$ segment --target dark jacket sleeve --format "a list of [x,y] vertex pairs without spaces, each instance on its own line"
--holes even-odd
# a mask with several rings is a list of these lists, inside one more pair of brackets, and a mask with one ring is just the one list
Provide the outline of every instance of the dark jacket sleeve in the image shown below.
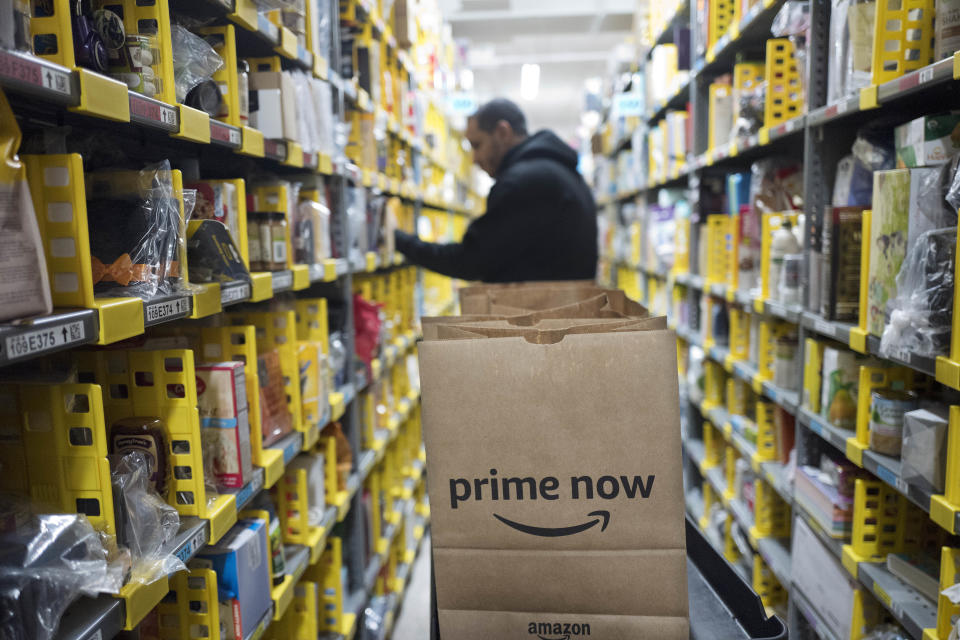
[[396,247],[411,263],[446,276],[467,280],[488,280],[491,273],[498,273],[503,265],[517,259],[518,253],[524,251],[526,245],[537,237],[537,227],[543,224],[534,213],[536,208],[528,206],[531,195],[529,188],[525,189],[509,180],[501,180],[495,184],[487,198],[487,212],[470,224],[461,243],[430,243],[422,241],[416,236],[398,231],[396,235]]

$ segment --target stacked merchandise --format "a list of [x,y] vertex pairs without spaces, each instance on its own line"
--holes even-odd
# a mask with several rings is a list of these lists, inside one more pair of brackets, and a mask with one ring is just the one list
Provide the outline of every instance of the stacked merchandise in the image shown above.
[[[423,298],[417,269],[403,265],[393,246],[393,229],[414,230],[427,191],[437,218],[464,220],[476,187],[461,140],[443,109],[445,87],[424,87],[410,58],[451,45],[450,35],[417,29],[403,2],[357,13],[316,0],[238,1],[234,9],[161,1],[146,3],[16,3],[0,6],[0,130],[5,154],[0,249],[0,393],[7,436],[2,443],[6,557],[0,570],[8,610],[0,636],[46,639],[81,635],[113,639],[123,628],[145,640],[206,634],[217,638],[348,636],[356,632],[388,634],[430,518],[423,473],[415,344]],[[328,62],[344,24],[360,28],[383,53],[365,68],[391,89],[357,91],[361,79],[330,72]],[[352,166],[346,121],[376,114],[388,131],[370,166]],[[368,438],[358,397],[375,397],[374,437]],[[433,101],[428,118],[417,121],[406,105]],[[388,36],[402,25],[414,39],[401,48]],[[424,177],[426,136],[439,144]],[[454,63],[439,55],[434,71],[447,76]]]

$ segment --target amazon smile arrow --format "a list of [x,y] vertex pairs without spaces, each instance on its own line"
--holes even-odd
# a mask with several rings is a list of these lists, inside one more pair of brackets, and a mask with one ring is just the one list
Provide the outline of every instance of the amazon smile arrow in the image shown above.
[[603,510],[589,512],[588,517],[595,517],[594,519],[584,523],[567,527],[554,528],[538,527],[528,525],[510,520],[497,514],[493,514],[496,519],[510,527],[523,533],[543,537],[560,537],[574,535],[588,530],[602,522],[601,531],[605,531],[609,522],[610,515],[609,511]]

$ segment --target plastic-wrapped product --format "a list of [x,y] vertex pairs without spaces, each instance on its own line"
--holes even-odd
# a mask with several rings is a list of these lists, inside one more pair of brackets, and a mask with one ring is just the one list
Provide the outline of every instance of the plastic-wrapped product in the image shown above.
[[751,167],[750,196],[751,207],[759,214],[803,209],[803,175],[802,168],[794,162],[785,159],[770,158],[754,162]]
[[888,357],[912,353],[931,357],[948,353],[951,333],[952,306],[954,291],[954,268],[957,228],[953,227],[924,232],[910,249],[896,278],[897,295],[890,303],[891,310],[890,319],[881,336],[880,350],[881,356]]
[[[180,200],[175,197],[169,162],[165,160],[137,172],[124,171],[98,172],[89,176],[87,210],[92,260],[92,275],[97,295],[151,297],[176,291],[185,286],[180,260],[185,252],[185,222],[180,215]],[[185,219],[192,211],[196,195],[193,191],[184,190],[182,201]]]
[[4,494],[0,496],[0,511],[3,515],[3,525],[0,529],[0,546],[4,551],[0,560],[0,637],[11,640],[51,640],[56,635],[61,616],[72,601],[81,594],[94,595],[100,592],[118,593],[123,581],[122,569],[108,561],[109,556],[101,537],[84,515],[38,513],[39,509],[19,496]]
[[33,48],[31,41],[31,3],[27,0],[4,0],[0,5],[0,48],[23,51],[33,53]]
[[177,101],[185,104],[189,93],[203,83],[210,83],[208,91],[215,92],[200,96],[194,96],[191,105],[213,115],[219,112],[221,97],[216,84],[211,82],[211,78],[224,64],[223,60],[205,39],[194,34],[181,25],[171,24],[174,76]]
[[131,581],[148,584],[172,573],[186,569],[182,561],[168,551],[179,529],[180,521],[176,509],[165,502],[151,485],[149,461],[142,451],[131,451],[123,455],[114,457],[111,461],[111,472],[114,496],[114,504],[118,543],[130,550],[133,562]]
[[310,78],[310,86],[314,104],[317,110],[317,151],[325,154],[331,157],[335,156],[335,121],[333,115],[332,92],[329,84],[316,78]]

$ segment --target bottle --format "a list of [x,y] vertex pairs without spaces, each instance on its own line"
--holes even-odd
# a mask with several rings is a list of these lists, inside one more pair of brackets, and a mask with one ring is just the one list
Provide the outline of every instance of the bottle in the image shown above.
[[783,266],[784,259],[787,254],[803,253],[792,231],[792,225],[789,219],[785,219],[781,227],[774,232],[770,250],[770,265],[768,277],[769,288],[768,295],[772,301],[780,301],[780,291],[779,287]]
[[268,544],[271,557],[271,572],[274,585],[280,585],[284,580],[286,568],[285,550],[283,545],[280,522],[274,504],[267,493],[259,493],[253,502],[251,508],[267,512],[270,520],[267,524],[268,538]]
[[238,60],[238,96],[239,112],[238,114],[241,126],[248,126],[249,116],[249,65],[247,61],[243,60]]
[[145,455],[149,465],[149,477],[152,488],[164,498],[168,482],[168,444],[163,421],[156,417],[128,417],[116,421],[110,426],[109,453],[121,456],[129,451],[139,451]]

